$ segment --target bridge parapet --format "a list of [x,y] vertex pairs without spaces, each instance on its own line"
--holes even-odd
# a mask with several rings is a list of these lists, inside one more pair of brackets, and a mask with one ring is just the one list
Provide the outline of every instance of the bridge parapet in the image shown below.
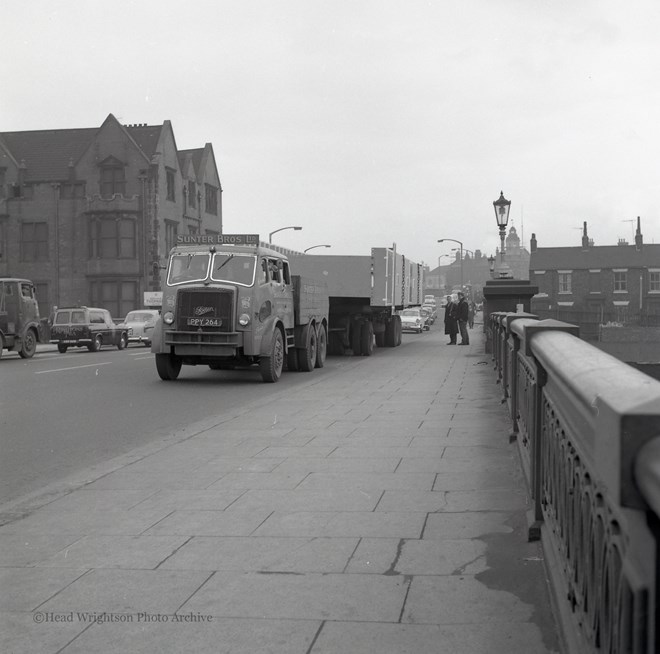
[[660,383],[579,339],[577,326],[554,320],[537,320],[525,314],[491,314],[492,345],[498,377],[512,420],[512,435],[516,437],[534,505],[529,538],[541,538],[564,632],[571,652],[625,652],[644,654],[660,651],[655,617],[660,608],[658,597],[660,517]]

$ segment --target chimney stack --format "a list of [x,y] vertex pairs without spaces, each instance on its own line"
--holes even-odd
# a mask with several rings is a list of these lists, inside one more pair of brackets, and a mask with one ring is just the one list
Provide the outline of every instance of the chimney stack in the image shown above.
[[532,233],[532,236],[530,242],[530,252],[535,252],[537,249],[537,241],[535,233]]
[[641,231],[641,220],[639,216],[637,218],[637,228],[635,236],[635,245],[637,250],[640,251],[643,245],[643,239]]
[[587,232],[587,223],[585,220],[583,223],[582,248],[585,250],[589,248],[589,244],[590,244]]

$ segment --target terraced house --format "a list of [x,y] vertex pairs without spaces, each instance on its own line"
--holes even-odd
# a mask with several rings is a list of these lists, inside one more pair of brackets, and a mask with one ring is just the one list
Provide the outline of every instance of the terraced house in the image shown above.
[[0,276],[26,277],[36,283],[41,313],[48,316],[54,306],[87,305],[107,308],[116,319],[125,316],[129,310],[144,307],[145,293],[160,290],[160,270],[157,264],[163,264],[178,234],[222,234],[222,189],[212,146],[209,142],[202,148],[178,151],[170,120],[160,125],[122,125],[111,113],[100,127],[0,133]]
[[639,217],[633,245],[621,239],[617,245],[597,246],[589,239],[585,221],[581,246],[567,247],[539,248],[534,234],[531,242],[530,281],[539,288],[539,293],[532,298],[531,310],[543,318],[551,317],[581,325],[582,338],[599,339],[600,327],[604,325],[637,326],[652,328],[660,327],[660,244],[643,242]]

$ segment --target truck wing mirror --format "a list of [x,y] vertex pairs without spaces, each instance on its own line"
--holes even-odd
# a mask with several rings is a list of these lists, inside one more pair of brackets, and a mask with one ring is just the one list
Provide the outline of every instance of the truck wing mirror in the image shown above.
[[159,271],[167,268],[167,266],[163,265],[161,265],[158,261],[154,261],[152,264],[153,271],[155,274],[159,274]]

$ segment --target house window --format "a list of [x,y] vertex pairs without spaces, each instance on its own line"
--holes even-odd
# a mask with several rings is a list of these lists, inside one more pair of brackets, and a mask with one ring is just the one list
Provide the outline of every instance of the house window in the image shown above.
[[74,183],[64,183],[60,184],[60,199],[64,199],[85,198],[85,182],[76,182]]
[[21,224],[21,232],[20,255],[21,261],[27,262],[40,261],[48,261],[48,226],[46,222],[25,222]]
[[176,245],[178,233],[178,224],[170,221],[165,221],[165,228],[166,250],[168,252]]
[[559,278],[559,293],[563,293],[568,294],[572,292],[571,287],[571,280],[572,272],[558,272]]
[[660,293],[660,270],[649,270],[649,292],[656,293]]
[[602,289],[601,284],[601,271],[600,270],[596,271],[589,271],[589,293],[600,293]]
[[175,201],[175,178],[174,171],[168,169],[166,172],[167,200],[171,201]]
[[103,280],[91,282],[90,287],[90,298],[92,306],[103,308],[109,310],[112,317],[118,320],[124,317],[130,311],[138,308],[137,297],[137,281],[115,280]]
[[199,229],[198,227],[193,225],[189,225],[188,228],[188,234],[193,235],[198,235],[199,233]]
[[218,212],[217,189],[212,186],[208,184],[205,184],[205,211],[210,214],[217,215]]
[[101,197],[107,199],[111,198],[116,194],[124,195],[126,182],[125,179],[125,170],[123,165],[105,165],[100,168],[100,185]]
[[136,222],[130,219],[103,218],[91,224],[90,258],[113,259],[134,259],[136,255]]
[[627,271],[614,271],[614,292],[624,293],[627,292]]
[[196,194],[197,192],[196,187],[196,183],[193,181],[188,181],[187,187],[188,189],[187,196],[188,194],[188,203],[189,207],[194,208],[196,207]]

